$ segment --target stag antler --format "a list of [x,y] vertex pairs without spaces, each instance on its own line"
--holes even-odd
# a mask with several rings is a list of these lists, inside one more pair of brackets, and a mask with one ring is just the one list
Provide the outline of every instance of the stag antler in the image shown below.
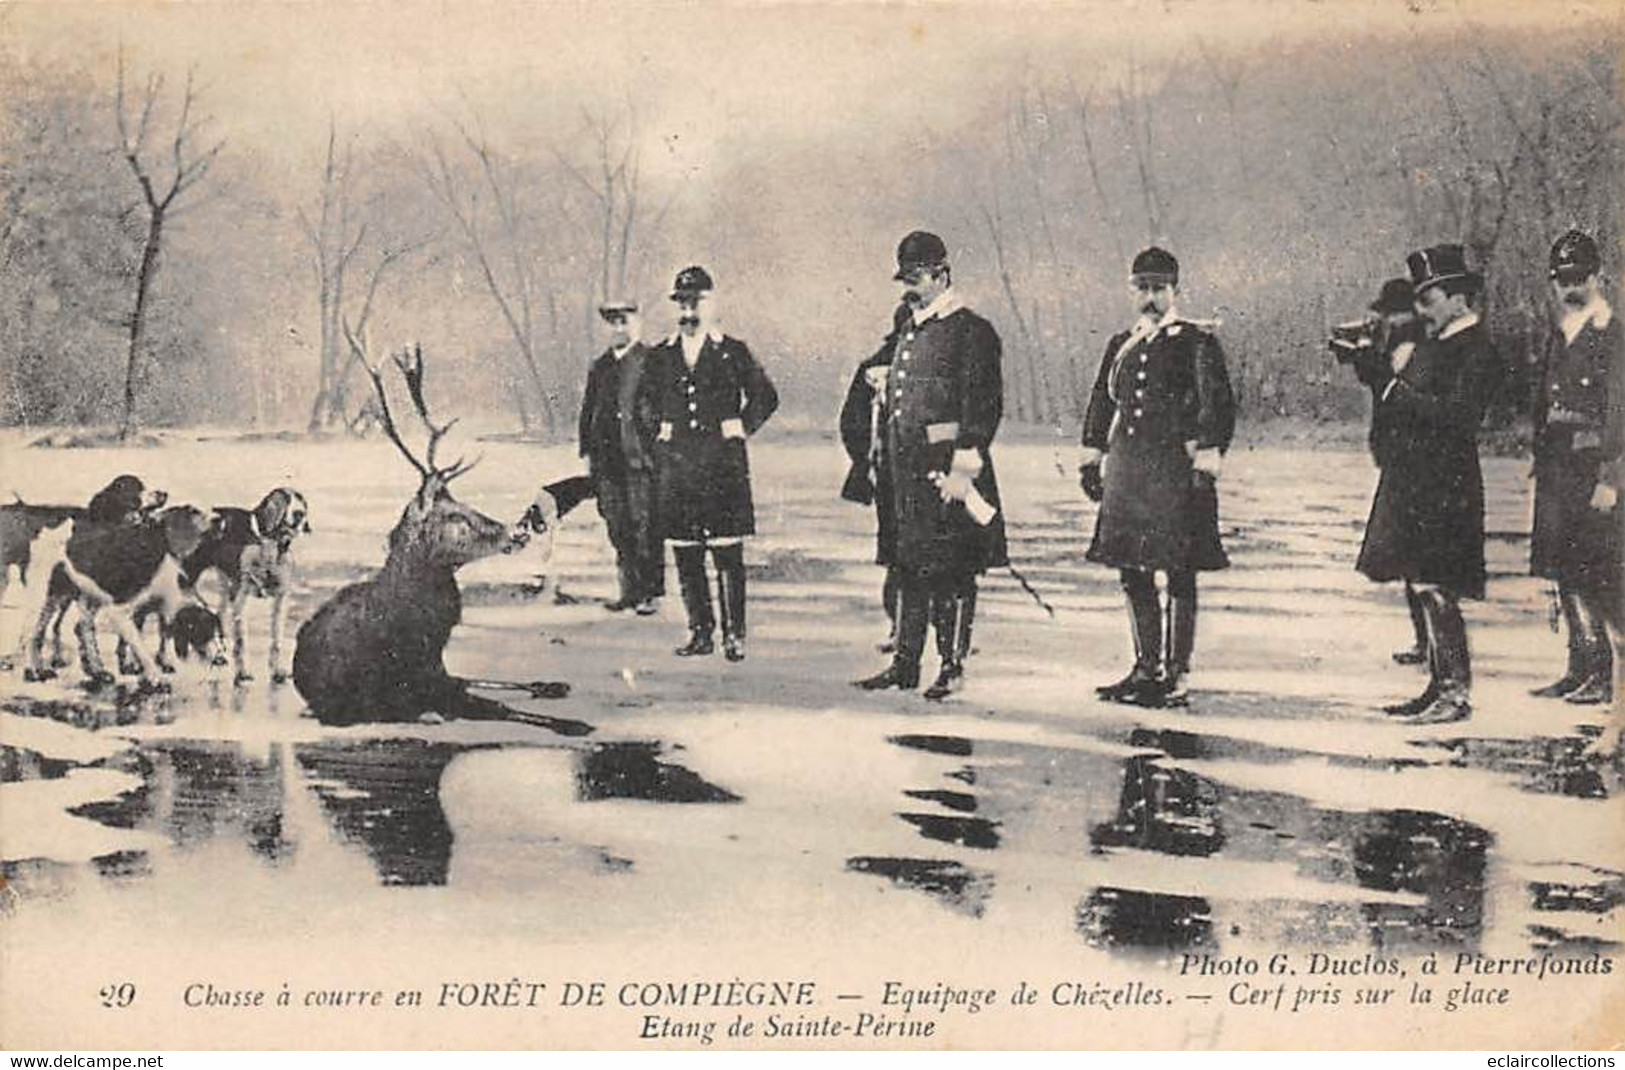
[[353,353],[367,371],[372,380],[380,403],[382,423],[387,436],[427,482],[432,479],[447,483],[471,470],[479,460],[465,464],[461,457],[448,468],[438,468],[433,461],[439,441],[457,422],[456,418],[437,426],[430,418],[423,391],[424,363],[420,344],[392,356],[393,361],[406,380],[409,393],[416,410],[430,433],[425,460],[421,461],[408,449],[401,437],[391,411],[380,367],[369,359],[364,327],[359,338],[346,318],[341,318],[343,331]]

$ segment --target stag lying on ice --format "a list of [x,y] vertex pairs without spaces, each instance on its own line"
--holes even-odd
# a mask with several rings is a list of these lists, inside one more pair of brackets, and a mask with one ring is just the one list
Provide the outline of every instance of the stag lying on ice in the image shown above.
[[[436,467],[435,449],[455,420],[437,427],[430,419],[423,392],[423,361],[420,347],[393,358],[405,377],[412,402],[430,434],[425,459],[421,463],[403,443],[391,414],[381,372],[369,362],[385,433],[422,477],[420,487],[389,536],[387,561],[373,578],[344,588],[319,608],[298,632],[293,663],[293,682],[317,719],[326,724],[413,720],[427,715],[516,721],[544,727],[566,736],[591,733],[592,725],[520,711],[470,692],[470,687],[527,691],[534,697],[560,698],[568,693],[568,684],[539,682],[530,684],[464,680],[450,675],[443,664],[443,650],[461,615],[461,597],[454,572],[462,565],[498,553],[510,553],[526,545],[531,530],[580,499],[577,480],[567,481],[573,501],[530,511],[523,523],[510,527],[453,499],[447,485],[472,467],[459,460],[448,467]],[[352,340],[359,356],[365,351]]]

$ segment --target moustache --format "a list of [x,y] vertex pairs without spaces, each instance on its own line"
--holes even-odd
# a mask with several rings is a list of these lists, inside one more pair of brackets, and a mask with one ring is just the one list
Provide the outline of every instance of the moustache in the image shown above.
[[901,297],[902,302],[911,306],[917,306],[921,301],[921,295],[914,291],[910,290],[903,293]]
[[1562,296],[1562,300],[1564,304],[1574,308],[1582,308],[1587,304],[1589,295],[1583,292],[1565,292]]
[[684,316],[679,318],[679,325],[686,327],[697,327],[701,320],[696,316]]

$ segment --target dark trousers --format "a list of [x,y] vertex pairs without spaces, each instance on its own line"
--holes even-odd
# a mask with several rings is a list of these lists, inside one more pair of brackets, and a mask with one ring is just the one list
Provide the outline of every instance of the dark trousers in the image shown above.
[[945,667],[960,665],[970,651],[978,582],[974,572],[935,573],[928,575],[897,569],[897,643],[894,659],[900,665],[917,670],[923,654],[928,625],[935,628],[937,651]]
[[653,513],[655,488],[652,476],[642,472],[630,472],[612,478],[599,477],[597,487],[598,508],[605,521],[610,541],[616,552],[621,602],[634,603],[662,596],[665,588],[663,547],[655,532]]

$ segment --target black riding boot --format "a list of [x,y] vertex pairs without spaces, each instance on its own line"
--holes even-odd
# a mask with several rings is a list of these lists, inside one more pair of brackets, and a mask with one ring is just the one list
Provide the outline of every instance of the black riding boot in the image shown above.
[[1559,584],[1558,597],[1566,632],[1568,655],[1567,667],[1563,676],[1550,684],[1531,690],[1530,694],[1536,697],[1561,698],[1581,688],[1589,676],[1589,641],[1587,616],[1580,593],[1568,585]]
[[1186,706],[1189,698],[1185,681],[1189,673],[1195,640],[1198,604],[1195,572],[1181,572],[1169,575],[1168,588],[1168,607],[1165,619],[1166,626],[1164,688],[1164,704],[1170,706]]
[[897,642],[891,665],[878,674],[855,682],[855,686],[868,690],[895,688],[911,690],[918,686],[921,660],[925,643],[925,637],[931,614],[931,590],[925,578],[901,574],[898,585]]
[[690,637],[688,643],[673,652],[681,657],[709,655],[714,651],[713,636],[715,625],[710,592],[705,569],[705,547],[701,545],[682,545],[673,547],[683,602],[687,616]]
[[616,599],[605,604],[605,610],[612,612],[620,612],[635,607],[640,600],[639,594],[640,584],[636,560],[632,552],[617,548],[617,575],[619,591]]
[[1607,626],[1602,615],[1597,612],[1596,599],[1582,594],[1577,600],[1585,644],[1586,675],[1583,682],[1565,696],[1565,701],[1578,705],[1612,704],[1613,699],[1613,652]]
[[1127,603],[1135,652],[1135,665],[1124,678],[1112,684],[1096,688],[1097,695],[1103,699],[1140,705],[1158,705],[1162,696],[1162,683],[1160,676],[1162,634],[1161,611],[1153,573],[1141,570],[1125,569],[1120,572]]
[[1391,716],[1408,718],[1413,717],[1430,708],[1439,697],[1442,677],[1437,653],[1439,644],[1428,608],[1428,601],[1407,582],[1406,587],[1408,600],[1414,598],[1414,608],[1421,614],[1424,656],[1429,676],[1427,684],[1420,694],[1408,700],[1383,706],[1382,711]]
[[974,610],[975,577],[964,577],[952,583],[941,585],[933,597],[932,613],[941,666],[938,677],[924,693],[924,698],[938,702],[961,687],[964,675],[963,661],[970,644]]
[[1426,622],[1421,599],[1410,582],[1406,581],[1404,589],[1410,618],[1412,623],[1414,640],[1411,648],[1393,652],[1392,659],[1395,663],[1403,665],[1422,665],[1427,661],[1428,641]]
[[1433,590],[1424,593],[1433,653],[1438,694],[1430,705],[1410,721],[1416,724],[1442,724],[1464,720],[1471,716],[1470,692],[1471,676],[1470,655],[1464,620],[1455,597],[1441,590]]
[[739,662],[745,659],[746,613],[746,584],[742,545],[736,544],[711,547],[711,553],[717,571],[718,603],[720,607],[725,656],[730,662]]

